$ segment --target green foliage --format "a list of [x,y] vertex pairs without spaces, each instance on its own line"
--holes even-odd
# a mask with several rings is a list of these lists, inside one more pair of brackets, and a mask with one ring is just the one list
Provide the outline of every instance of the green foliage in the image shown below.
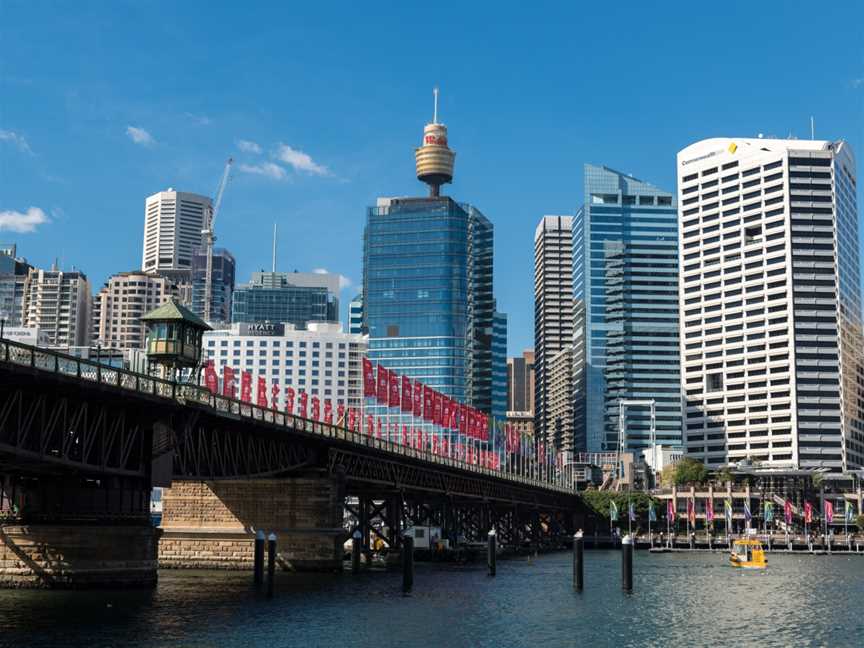
[[675,482],[675,464],[667,464],[661,471],[661,485],[664,487],[671,487]]
[[706,481],[709,473],[706,467],[700,462],[695,459],[689,457],[685,457],[675,465],[674,482],[678,485],[682,485]]
[[734,477],[732,472],[730,468],[725,467],[716,472],[715,478],[719,482],[725,484],[726,482],[733,481]]
[[824,474],[820,472],[821,473],[814,473],[811,478],[813,487],[818,488],[823,484],[824,480]]
[[858,528],[860,531],[864,531],[864,513],[857,515],[856,520],[856,524]]
[[627,527],[628,517],[628,505],[630,501],[634,502],[637,519],[647,524],[649,502],[654,501],[658,516],[662,515],[657,500],[646,493],[637,491],[623,492],[588,490],[580,493],[585,504],[599,516],[608,521],[610,513],[610,502],[614,501],[619,511],[619,519],[617,524],[623,527]]

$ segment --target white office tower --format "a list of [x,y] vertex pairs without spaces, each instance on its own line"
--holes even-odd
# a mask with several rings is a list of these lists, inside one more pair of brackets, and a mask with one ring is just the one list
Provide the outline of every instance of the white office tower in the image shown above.
[[143,315],[165,303],[172,296],[177,296],[177,288],[173,281],[165,277],[149,275],[143,272],[123,272],[111,276],[93,299],[91,340],[93,344],[97,344],[106,349],[143,349],[147,331],[140,319]]
[[714,467],[748,458],[767,466],[811,468],[825,467],[835,471],[859,468],[864,464],[862,346],[855,161],[845,142],[716,138],[695,143],[678,154],[682,387],[686,409],[685,441],[687,454]]
[[89,281],[83,273],[76,271],[64,272],[52,267],[52,270],[31,269],[28,274],[24,289],[22,313],[22,327],[37,328],[46,336],[48,344],[52,346],[83,346],[89,344],[91,299]]
[[[540,441],[563,450],[573,450],[573,425],[557,425],[550,405],[554,370],[562,367],[561,362],[553,363],[553,359],[566,347],[573,344],[574,325],[572,216],[544,216],[536,227],[534,239],[535,262],[534,268],[535,372],[535,433]],[[556,388],[559,395],[562,389],[568,389],[572,386],[565,376],[564,384],[559,379]]]
[[145,219],[142,261],[142,269],[147,273],[160,272],[170,274],[174,271],[182,271],[191,274],[193,252],[202,245],[201,231],[207,223],[211,206],[211,198],[191,193],[179,192],[170,188],[147,197],[145,204]]

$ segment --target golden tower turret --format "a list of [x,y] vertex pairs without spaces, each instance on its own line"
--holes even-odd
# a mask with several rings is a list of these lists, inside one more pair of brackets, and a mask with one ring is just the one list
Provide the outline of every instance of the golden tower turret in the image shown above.
[[437,121],[438,93],[438,87],[433,90],[434,104],[433,121],[425,126],[422,145],[415,150],[416,170],[418,180],[428,184],[430,188],[430,196],[435,197],[440,196],[440,185],[452,182],[455,153],[448,147],[447,132],[447,127]]

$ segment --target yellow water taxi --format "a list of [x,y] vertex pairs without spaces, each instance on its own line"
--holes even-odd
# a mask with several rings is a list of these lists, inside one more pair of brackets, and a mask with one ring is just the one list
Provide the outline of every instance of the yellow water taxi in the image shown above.
[[730,563],[732,567],[750,569],[765,569],[767,566],[767,560],[765,553],[759,540],[747,538],[734,541],[733,548],[730,557]]

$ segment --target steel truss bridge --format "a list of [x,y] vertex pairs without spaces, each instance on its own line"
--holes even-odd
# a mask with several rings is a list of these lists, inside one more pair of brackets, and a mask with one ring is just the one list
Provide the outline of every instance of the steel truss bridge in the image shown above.
[[203,481],[274,478],[313,474],[336,479],[344,486],[347,531],[362,530],[366,545],[376,536],[392,547],[399,544],[400,528],[412,525],[440,525],[446,534],[479,541],[494,526],[502,544],[557,544],[572,533],[584,511],[579,497],[564,487],[524,476],[490,469],[327,424],[210,393],[206,388],[165,380],[18,343],[0,339],[0,518],[15,512],[15,488],[27,487],[37,493],[27,507],[31,519],[65,520],[94,514],[103,519],[137,516],[148,510],[150,488],[180,480]]

